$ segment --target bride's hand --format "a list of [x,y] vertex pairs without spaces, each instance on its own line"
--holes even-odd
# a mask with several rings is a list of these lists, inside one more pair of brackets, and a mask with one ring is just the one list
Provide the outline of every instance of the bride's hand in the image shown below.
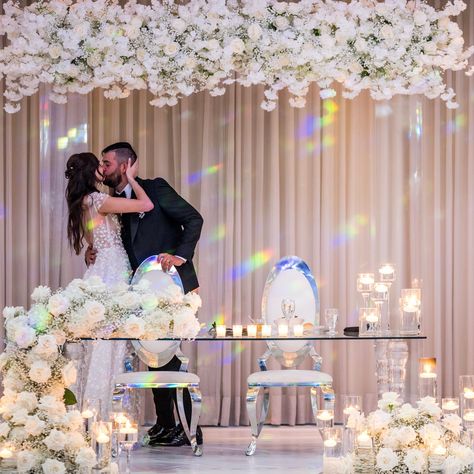
[[126,175],[128,180],[133,181],[138,174],[138,159],[132,164],[130,158],[128,161],[128,166],[126,171]]

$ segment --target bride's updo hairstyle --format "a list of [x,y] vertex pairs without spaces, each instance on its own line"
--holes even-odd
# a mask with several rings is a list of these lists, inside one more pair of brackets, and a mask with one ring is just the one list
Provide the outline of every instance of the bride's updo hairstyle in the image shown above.
[[86,152],[72,155],[67,161],[65,175],[68,181],[67,187],[65,192],[68,208],[68,215],[67,234],[69,243],[78,256],[84,246],[83,242],[85,231],[85,226],[83,217],[84,209],[84,197],[93,192],[97,192],[97,181],[96,172],[100,164],[98,158],[92,153]]

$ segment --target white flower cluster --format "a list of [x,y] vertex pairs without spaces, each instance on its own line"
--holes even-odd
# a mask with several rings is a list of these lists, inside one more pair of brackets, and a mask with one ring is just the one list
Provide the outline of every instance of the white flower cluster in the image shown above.
[[376,456],[376,473],[426,473],[430,466],[430,457],[436,453],[439,463],[439,452],[435,451],[441,447],[443,462],[443,472],[451,474],[470,472],[471,466],[474,461],[474,451],[469,447],[470,441],[464,438],[462,428],[462,421],[460,417],[453,414],[442,416],[442,411],[433,397],[427,397],[417,402],[417,408],[407,403],[403,404],[396,393],[389,392],[384,394],[378,405],[378,409],[362,420],[357,413],[357,421],[352,423],[364,428],[373,437]]
[[4,15],[0,17],[0,34],[7,35],[7,45],[0,53],[0,80],[4,75],[6,82],[6,111],[12,113],[20,109],[20,100],[37,92],[41,83],[52,85],[51,99],[59,104],[67,101],[67,92],[84,94],[101,87],[108,98],[126,98],[132,90],[147,89],[155,96],[150,104],[157,106],[175,105],[179,98],[207,89],[213,95],[223,95],[226,84],[237,82],[245,86],[264,84],[265,90],[264,110],[276,108],[278,90],[289,89],[291,106],[303,108],[310,83],[316,82],[321,89],[322,98],[334,97],[336,91],[330,86],[335,82],[342,84],[345,98],[353,98],[363,90],[369,90],[373,99],[388,99],[397,94],[423,94],[430,98],[441,97],[449,107],[456,107],[454,90],[446,88],[443,77],[445,70],[465,70],[474,48],[465,49],[462,31],[450,17],[459,15],[466,7],[462,0],[450,0],[442,10],[436,10],[424,1],[388,0],[352,0],[345,2],[318,0],[302,0],[290,3],[273,0],[192,0],[186,4],[154,1],[148,6],[132,0],[122,6],[113,0],[61,0],[39,1],[22,9],[12,0],[4,4]]
[[123,284],[109,290],[100,278],[93,277],[86,280],[75,279],[64,289],[53,294],[48,287],[37,287],[32,294],[33,306],[28,312],[22,307],[8,307],[3,310],[7,339],[6,349],[0,356],[0,370],[3,376],[3,395],[0,399],[0,445],[6,443],[14,446],[17,453],[18,472],[68,473],[89,472],[96,463],[95,453],[88,445],[81,431],[83,420],[80,411],[66,411],[64,400],[65,389],[76,382],[77,372],[73,362],[65,359],[60,348],[66,341],[83,337],[98,338],[118,337],[155,339],[161,337],[192,338],[196,336],[200,328],[196,313],[201,304],[200,296],[193,293],[184,296],[180,289],[174,285],[159,293],[151,291],[145,281],[131,288]]

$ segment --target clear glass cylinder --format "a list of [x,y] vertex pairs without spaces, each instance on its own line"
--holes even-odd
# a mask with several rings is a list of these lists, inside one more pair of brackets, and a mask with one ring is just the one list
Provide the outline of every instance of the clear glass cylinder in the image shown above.
[[390,263],[385,263],[380,266],[379,271],[379,277],[381,282],[389,283],[393,283],[395,280],[396,276],[395,269],[395,265]]
[[380,334],[381,327],[381,323],[378,308],[359,308],[359,336],[371,336]]
[[458,415],[459,417],[459,409],[460,407],[459,398],[442,398],[442,402],[441,405],[443,413],[444,416],[452,414]]
[[322,434],[324,451],[324,456],[331,458],[337,458],[343,455],[342,445],[343,437],[343,430],[340,426],[338,427],[326,428],[322,430]]
[[437,398],[437,383],[436,362],[436,358],[419,358],[419,397],[422,398],[429,396],[430,397]]
[[[474,411],[474,375],[463,375],[459,377],[460,404],[461,412],[461,417],[463,418],[464,426],[467,428],[472,426],[471,419],[470,421],[472,411]],[[465,418],[466,412],[469,413],[467,420]]]
[[401,289],[401,298],[403,301],[405,305],[407,305],[419,307],[421,306],[421,289],[419,288],[411,288],[407,289]]
[[416,335],[420,333],[421,322],[420,319],[421,313],[419,305],[413,305],[408,301],[400,297],[400,335]]
[[342,395],[342,403],[343,417],[344,427],[347,427],[347,423],[350,415],[354,413],[361,413],[362,409],[362,396],[356,395]]
[[334,419],[334,410],[318,410],[317,412],[316,419],[317,427],[322,430],[323,429],[331,428],[333,427]]
[[97,458],[97,463],[93,470],[101,470],[107,468],[110,464],[111,460],[112,442],[112,422],[97,421],[92,425],[91,440],[91,446],[95,453]]

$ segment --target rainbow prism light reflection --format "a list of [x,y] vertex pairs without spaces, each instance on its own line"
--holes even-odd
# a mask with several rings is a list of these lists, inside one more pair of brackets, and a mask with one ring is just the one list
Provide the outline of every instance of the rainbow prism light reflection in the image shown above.
[[270,249],[266,249],[255,253],[249,259],[242,263],[236,266],[230,271],[229,275],[232,280],[236,280],[244,277],[250,273],[261,267],[269,261],[274,253]]

